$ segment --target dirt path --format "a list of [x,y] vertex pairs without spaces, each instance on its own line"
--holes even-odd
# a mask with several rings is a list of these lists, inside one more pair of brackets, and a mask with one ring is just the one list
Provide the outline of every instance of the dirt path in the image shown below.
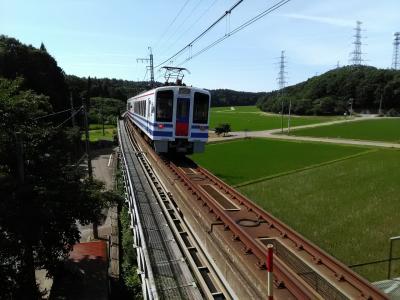
[[[223,137],[210,137],[208,142],[216,142],[244,138],[248,137],[267,138],[283,140],[296,140],[303,141],[320,142],[340,144],[360,145],[377,147],[392,148],[396,148],[400,149],[400,144],[396,143],[385,142],[377,141],[357,140],[337,138],[330,138],[299,136],[291,136],[286,134],[280,134],[282,129],[278,128],[279,129],[275,129],[260,131],[253,131],[243,132],[245,131],[231,132],[229,136]],[[294,127],[291,129],[294,130],[318,127],[351,122],[355,122],[372,119],[376,119],[376,117],[362,117],[358,118],[343,120],[338,120],[329,122],[306,125]]]

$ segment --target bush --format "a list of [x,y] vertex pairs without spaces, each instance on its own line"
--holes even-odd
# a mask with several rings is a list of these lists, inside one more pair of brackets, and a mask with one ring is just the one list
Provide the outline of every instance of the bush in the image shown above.
[[227,136],[225,135],[231,131],[231,127],[230,124],[226,123],[222,123],[224,124],[219,124],[219,125],[215,127],[215,132],[218,136],[222,134],[224,135],[222,136]]

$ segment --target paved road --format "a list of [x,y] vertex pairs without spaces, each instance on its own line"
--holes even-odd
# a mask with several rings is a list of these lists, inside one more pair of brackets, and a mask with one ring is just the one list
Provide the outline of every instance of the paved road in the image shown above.
[[[284,140],[296,140],[305,141],[320,142],[340,144],[360,145],[378,147],[392,148],[396,148],[400,149],[400,144],[396,143],[383,142],[375,141],[357,140],[337,138],[322,138],[318,137],[296,136],[292,136],[285,134],[280,134],[282,129],[277,129],[268,130],[260,131],[250,131],[246,132],[242,131],[232,132],[228,136],[224,137],[213,137],[209,138],[209,142],[215,142],[231,140],[249,137],[266,138]],[[338,120],[329,122],[306,125],[301,126],[293,127],[293,130],[326,126],[336,124],[355,122],[371,119],[376,119],[376,117],[361,117],[363,118],[358,118],[343,120]]]
[[[104,182],[106,189],[113,189],[113,176],[112,172],[113,162],[114,157],[111,157],[111,161],[109,156],[113,153],[113,149],[105,149],[98,153],[94,153],[92,161],[92,165],[93,173],[94,178],[103,182]],[[103,213],[106,217],[102,223],[98,228],[99,237],[106,237],[111,234],[111,228],[110,213],[108,213],[108,210],[104,210]],[[81,242],[93,240],[93,228],[91,223],[90,225],[82,226],[80,224],[79,228],[81,233]]]

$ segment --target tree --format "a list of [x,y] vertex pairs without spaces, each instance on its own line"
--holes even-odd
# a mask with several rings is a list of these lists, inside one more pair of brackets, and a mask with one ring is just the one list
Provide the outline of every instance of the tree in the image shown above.
[[52,112],[48,97],[22,90],[23,83],[21,79],[11,81],[0,78],[0,225],[0,286],[2,293],[6,298],[21,299],[33,299],[38,297],[34,274],[35,268],[46,269],[50,276],[54,274],[59,262],[67,256],[72,247],[79,239],[79,233],[76,222],[87,224],[99,219],[102,208],[113,198],[111,194],[102,191],[102,185],[98,182],[85,180],[83,170],[75,167],[72,160],[72,150],[74,146],[69,143],[68,137],[64,129],[41,117]]
[[231,127],[230,124],[226,123],[222,123],[224,124],[219,124],[219,125],[215,127],[215,132],[218,136],[222,134],[224,135],[222,136],[226,136],[226,134],[227,134],[231,131]]

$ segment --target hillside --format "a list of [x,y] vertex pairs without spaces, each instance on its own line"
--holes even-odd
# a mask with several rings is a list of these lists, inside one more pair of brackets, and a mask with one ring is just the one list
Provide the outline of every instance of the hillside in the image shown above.
[[[56,111],[70,107],[69,95],[72,94],[74,105],[78,106],[86,96],[88,85],[88,78],[80,77],[73,75],[66,75],[63,71],[57,64],[56,60],[49,54],[43,44],[39,49],[30,45],[26,45],[15,39],[0,34],[0,76],[9,79],[14,79],[17,77],[24,77],[24,88],[33,90],[38,93],[46,95],[50,97],[50,101]],[[100,78],[92,77],[90,83],[90,96],[103,98],[118,99],[124,102],[129,98],[141,92],[149,89],[149,83],[144,81],[133,81],[111,78]],[[237,91],[226,89],[210,90],[212,97],[212,106],[235,106],[254,105],[260,97],[265,95],[265,93],[256,93],[241,91]],[[162,86],[162,83],[157,81],[156,86]]]
[[283,91],[283,97],[276,91],[270,92],[259,99],[258,105],[263,111],[280,112],[282,98],[284,101],[284,111],[288,110],[289,99],[292,99],[292,113],[302,115],[327,115],[342,114],[350,109],[349,99],[353,99],[353,109],[357,112],[363,112],[378,113],[380,101],[382,96],[382,109],[385,113],[391,110],[391,114],[395,111],[400,112],[400,71],[384,69],[379,69],[369,66],[346,66],[341,68],[335,69],[318,76],[313,77],[308,80],[292,86],[286,87]]

